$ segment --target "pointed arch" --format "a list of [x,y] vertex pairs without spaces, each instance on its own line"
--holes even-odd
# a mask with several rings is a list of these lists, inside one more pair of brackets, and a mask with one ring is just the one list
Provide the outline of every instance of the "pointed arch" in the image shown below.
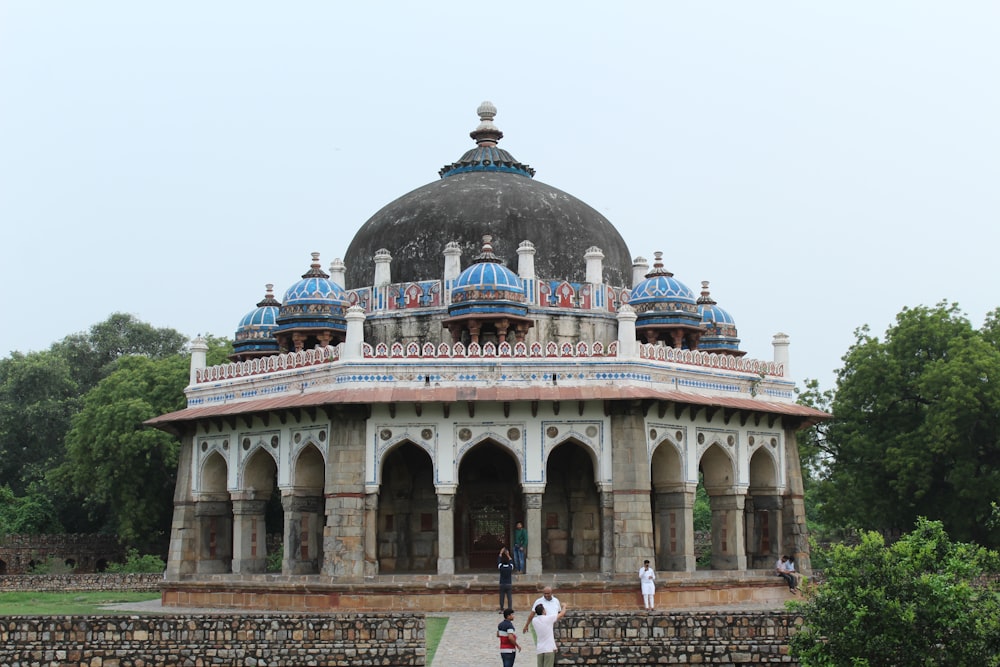
[[203,498],[210,496],[219,496],[228,500],[228,463],[219,451],[214,451],[203,461],[200,473],[199,495]]
[[520,483],[519,459],[509,446],[491,438],[485,438],[463,452],[458,465],[458,485],[455,507],[455,562],[457,570],[480,570],[495,571],[497,554],[501,545],[511,545],[513,525],[518,521],[523,521],[524,499]]
[[293,464],[292,486],[296,488],[306,489],[321,493],[324,487],[325,479],[325,460],[321,451],[314,443],[310,441],[298,451]]
[[595,479],[596,457],[591,448],[574,439],[567,439],[549,451],[546,463],[546,484],[542,499],[542,543],[541,548],[543,570],[599,571],[602,550],[601,511],[600,497]]
[[377,553],[380,573],[416,572],[435,572],[437,567],[438,545],[438,520],[433,461],[425,449],[412,441],[403,440],[388,448],[381,457],[378,475],[380,482],[377,518]]

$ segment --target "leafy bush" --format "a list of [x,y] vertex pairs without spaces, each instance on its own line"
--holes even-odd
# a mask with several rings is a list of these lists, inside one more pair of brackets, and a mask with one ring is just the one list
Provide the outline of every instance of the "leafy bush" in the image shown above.
[[140,555],[137,549],[133,548],[128,550],[125,563],[112,563],[107,567],[106,572],[111,573],[162,573],[167,566],[159,556],[149,554]]
[[65,562],[54,556],[50,556],[44,560],[34,562],[29,569],[30,574],[48,575],[49,574],[69,574],[73,572],[75,568],[75,564],[71,562]]
[[998,554],[976,545],[950,542],[941,522],[920,518],[914,530],[889,547],[878,532],[863,533],[858,546],[836,545],[826,554],[825,583],[816,586],[807,601],[788,603],[791,608],[802,615],[803,625],[790,641],[792,654],[803,667],[884,667],[904,665],[997,667],[1000,663],[1000,596],[994,575],[998,569]]
[[277,549],[267,554],[266,563],[265,567],[267,572],[275,573],[279,573],[282,571],[283,551],[283,546],[279,546]]

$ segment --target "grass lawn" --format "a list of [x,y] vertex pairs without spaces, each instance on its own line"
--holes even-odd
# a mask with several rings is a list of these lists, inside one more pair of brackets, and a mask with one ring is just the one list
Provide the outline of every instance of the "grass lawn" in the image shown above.
[[443,635],[448,618],[444,617],[426,617],[426,628],[425,632],[427,653],[426,659],[428,667],[433,665],[433,659],[437,648]]
[[0,593],[0,616],[9,615],[64,615],[87,614],[105,614],[110,612],[101,609],[101,605],[152,600],[160,597],[159,593],[96,591],[92,592],[16,592]]

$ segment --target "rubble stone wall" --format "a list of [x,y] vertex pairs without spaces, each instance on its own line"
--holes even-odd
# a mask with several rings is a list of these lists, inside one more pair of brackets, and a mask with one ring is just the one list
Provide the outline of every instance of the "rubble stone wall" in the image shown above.
[[164,580],[162,573],[126,574],[94,573],[96,574],[60,574],[0,576],[0,592],[56,592],[65,591],[69,592],[92,591],[137,592],[158,592],[160,583]]
[[6,617],[0,627],[0,664],[22,667],[92,667],[137,667],[149,665],[197,665],[205,664],[289,666],[301,665],[419,667],[425,665],[425,620],[422,615],[390,614],[341,614],[334,616],[269,615],[239,616],[202,615]]
[[560,665],[626,665],[693,664],[733,667],[768,665],[798,666],[788,652],[788,640],[802,618],[780,611],[725,613],[700,612],[692,613],[677,613],[605,612],[597,614],[579,611],[567,614],[557,627]]

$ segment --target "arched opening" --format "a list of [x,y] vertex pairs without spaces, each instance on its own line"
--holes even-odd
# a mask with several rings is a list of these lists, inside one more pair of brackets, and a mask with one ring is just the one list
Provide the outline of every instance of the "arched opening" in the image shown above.
[[5,560],[0,559],[0,575],[4,575],[7,574],[8,570],[8,566]]
[[[299,451],[294,461],[292,485],[283,491],[281,500],[284,511],[284,541],[282,547],[281,571],[287,574],[313,574],[319,572],[322,555],[322,536],[324,521],[323,493],[325,476],[325,461],[320,450],[310,441]],[[269,569],[276,569],[273,557],[269,562]]]
[[231,570],[233,555],[233,509],[227,485],[228,473],[228,465],[225,458],[216,450],[207,457],[202,466],[199,491],[195,508],[197,531],[197,555],[196,571],[207,573],[225,573]]
[[557,446],[549,455],[546,467],[546,485],[542,500],[542,535],[541,554],[543,571],[600,571],[601,545],[600,500],[595,480],[593,461],[589,450],[575,441],[567,441]]
[[66,558],[64,561],[64,565],[70,570],[76,569],[76,560],[72,558]]
[[695,493],[693,485],[685,482],[682,456],[679,447],[673,442],[668,440],[660,443],[654,451],[651,460],[652,498],[656,569],[663,571],[691,571],[695,569],[693,510]]
[[745,508],[747,561],[750,568],[763,569],[772,567],[781,553],[782,517],[782,499],[779,493],[777,467],[776,460],[765,445],[755,451],[750,460],[750,480]]
[[711,528],[712,544],[711,569],[729,570],[740,569],[745,563],[741,541],[743,514],[743,496],[736,493],[735,486],[735,468],[733,460],[719,444],[715,443],[705,450],[701,458],[699,466],[705,489],[709,497],[712,516]]
[[258,448],[248,459],[244,467],[242,488],[233,494],[234,530],[233,573],[260,573],[268,570],[268,559],[272,561],[271,570],[280,569],[280,554],[276,551],[268,552],[269,535],[273,534],[278,538],[270,544],[281,544],[284,519],[279,495],[274,492],[277,482],[277,465],[272,455],[263,448]]
[[99,573],[106,571],[108,566],[108,561],[103,558],[99,558],[95,564],[95,571]]
[[428,453],[413,443],[405,442],[394,448],[383,458],[377,522],[378,528],[377,534],[379,571],[383,573],[414,572],[436,572],[438,551],[438,530],[437,501],[433,480],[433,464]]
[[463,456],[459,469],[459,487],[456,495],[455,544],[456,569],[495,571],[500,547],[512,544],[512,529],[516,521],[523,521],[523,496],[519,483],[520,478],[514,456],[510,451],[490,441],[476,445]]

